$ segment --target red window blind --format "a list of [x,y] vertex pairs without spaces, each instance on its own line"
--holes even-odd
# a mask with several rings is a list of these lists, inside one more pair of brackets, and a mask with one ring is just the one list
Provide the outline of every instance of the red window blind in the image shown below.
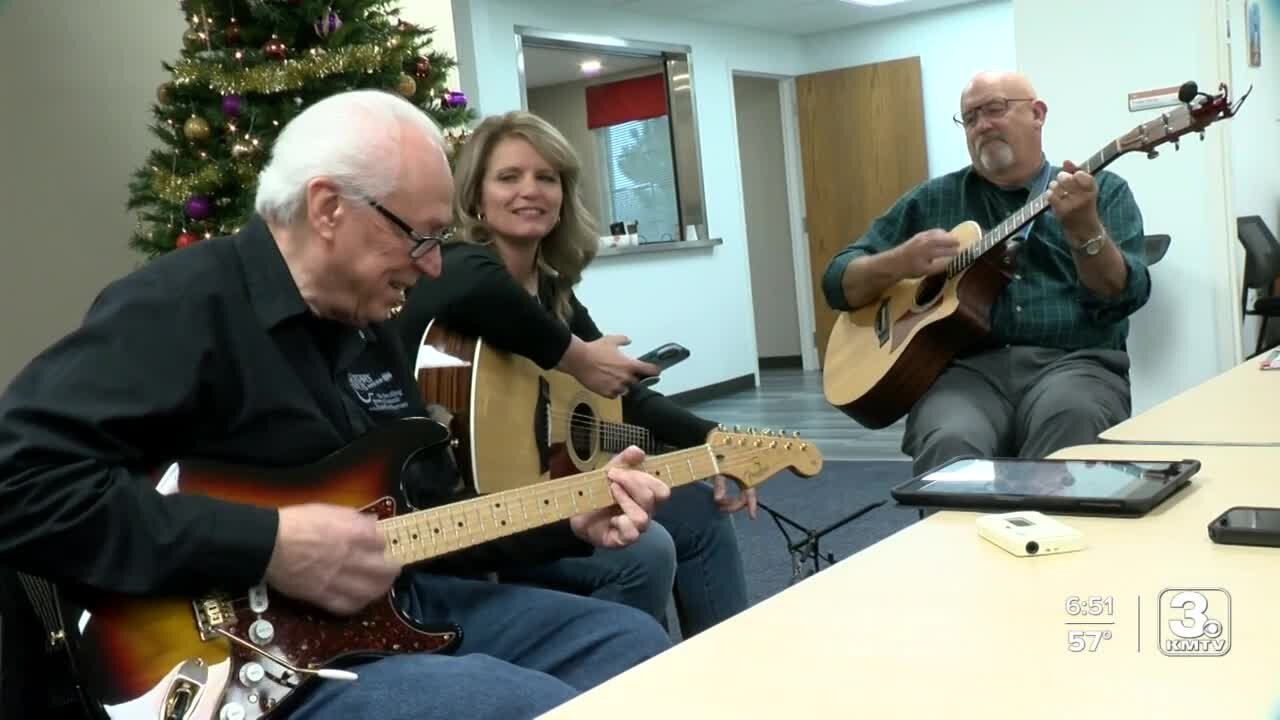
[[594,129],[626,122],[659,117],[667,113],[665,86],[662,74],[644,76],[592,86],[585,88],[588,129]]

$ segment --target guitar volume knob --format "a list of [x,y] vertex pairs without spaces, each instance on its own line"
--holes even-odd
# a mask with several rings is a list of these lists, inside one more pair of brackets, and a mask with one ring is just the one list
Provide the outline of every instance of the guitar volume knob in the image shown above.
[[242,666],[239,672],[239,678],[242,684],[248,687],[252,687],[263,680],[265,676],[265,671],[262,665],[256,662],[250,662]]
[[253,622],[249,628],[249,633],[251,640],[257,644],[262,645],[271,642],[274,637],[274,629],[272,625],[268,620],[260,619]]
[[246,712],[243,706],[238,703],[229,703],[221,707],[218,716],[219,720],[245,720],[246,716]]

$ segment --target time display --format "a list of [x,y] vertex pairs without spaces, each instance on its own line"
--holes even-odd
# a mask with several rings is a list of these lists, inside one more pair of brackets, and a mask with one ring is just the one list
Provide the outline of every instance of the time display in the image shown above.
[[1065,599],[1065,611],[1068,616],[1075,617],[1088,617],[1113,616],[1115,605],[1113,597],[1095,595],[1083,597],[1072,595]]

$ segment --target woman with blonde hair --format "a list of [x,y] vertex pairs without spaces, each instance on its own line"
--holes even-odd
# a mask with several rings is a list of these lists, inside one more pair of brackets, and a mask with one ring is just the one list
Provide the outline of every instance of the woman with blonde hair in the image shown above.
[[[647,428],[657,441],[680,448],[701,445],[717,423],[694,415],[658,393],[634,384],[658,369],[624,355],[619,348],[629,342],[624,336],[603,336],[573,291],[598,247],[598,230],[579,197],[580,164],[575,152],[560,132],[536,114],[517,111],[484,119],[461,149],[456,163],[454,205],[456,241],[444,247],[441,277],[416,285],[395,322],[409,352],[414,355],[432,318],[457,332],[479,337],[500,350],[525,356],[543,368],[564,371],[595,392],[610,398],[621,395],[624,421]],[[723,476],[709,484],[697,483],[674,490],[640,540],[623,550],[595,551],[584,546],[583,555],[502,573],[503,581],[531,583],[634,605],[664,622],[673,587],[683,636],[691,636],[747,607],[742,561],[730,514],[747,506],[754,518],[757,502],[752,491],[729,497]]]

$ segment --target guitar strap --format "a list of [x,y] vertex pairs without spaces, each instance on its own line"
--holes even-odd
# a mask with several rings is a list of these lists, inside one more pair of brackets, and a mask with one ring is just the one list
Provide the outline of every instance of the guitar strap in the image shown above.
[[[1027,203],[1044,193],[1054,173],[1051,163],[1045,162],[1040,173],[1031,189]],[[1018,251],[1022,243],[1026,241],[1037,219],[1033,218],[1022,227],[1015,236],[1011,237],[1006,243],[1006,252],[1013,253]]]

